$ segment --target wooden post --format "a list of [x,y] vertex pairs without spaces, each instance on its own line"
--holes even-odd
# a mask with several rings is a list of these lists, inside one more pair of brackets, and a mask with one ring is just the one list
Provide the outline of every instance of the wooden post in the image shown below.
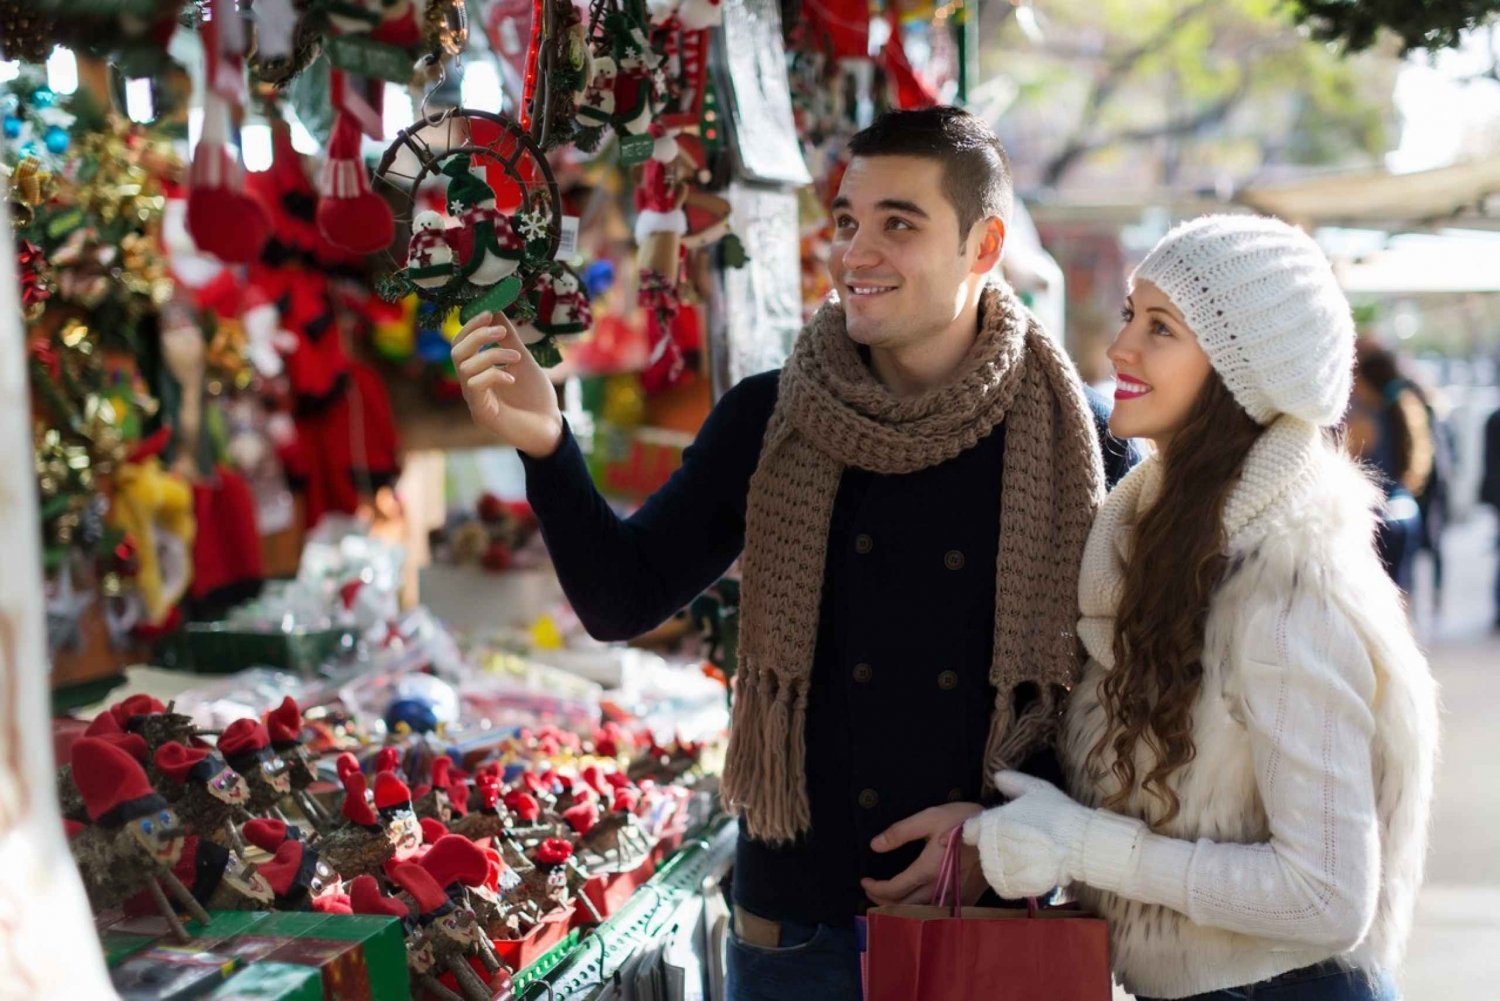
[[0,519],[0,639],[0,982],[19,996],[31,998],[114,998],[96,939],[90,910],[63,832],[55,788],[55,766],[49,716],[49,685],[40,547],[41,531],[36,499],[27,358],[10,237],[7,200],[0,198],[0,375]]

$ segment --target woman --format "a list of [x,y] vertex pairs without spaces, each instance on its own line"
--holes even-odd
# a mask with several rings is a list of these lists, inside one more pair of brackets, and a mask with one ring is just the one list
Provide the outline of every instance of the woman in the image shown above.
[[1317,245],[1298,231],[1270,218],[1203,217],[1171,231],[1137,269],[1111,356],[1119,377],[1113,433],[1154,440],[1157,452],[1123,480],[1107,498],[1090,533],[1080,579],[1080,636],[1091,658],[1070,702],[1060,749],[1076,801],[1045,781],[1007,771],[995,776],[1009,803],[968,821],[964,839],[977,846],[986,878],[1003,897],[1034,896],[1070,883],[1085,905],[1109,920],[1116,977],[1139,998],[1282,1001],[1389,1001],[1421,877],[1437,730],[1435,689],[1392,582],[1382,571],[1371,541],[1379,491],[1329,439],[1349,400],[1354,338],[1348,305]]
[[1396,356],[1373,340],[1364,337],[1356,342],[1356,366],[1352,404],[1347,420],[1347,447],[1350,453],[1377,471],[1386,500],[1377,532],[1377,549],[1388,572],[1403,592],[1411,591],[1415,558],[1423,537],[1423,520],[1417,498],[1423,495],[1433,472],[1434,444],[1426,409],[1412,384],[1402,376]]

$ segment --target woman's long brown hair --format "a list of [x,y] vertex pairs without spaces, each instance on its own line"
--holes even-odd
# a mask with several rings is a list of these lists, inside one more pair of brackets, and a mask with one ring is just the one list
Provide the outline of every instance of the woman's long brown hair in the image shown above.
[[1116,811],[1127,803],[1137,783],[1134,749],[1143,740],[1155,755],[1154,765],[1140,786],[1166,803],[1167,811],[1153,826],[1160,828],[1177,815],[1181,805],[1166,779],[1194,758],[1191,710],[1203,681],[1201,657],[1210,598],[1222,579],[1226,564],[1223,511],[1248,453],[1263,429],[1244,412],[1217,374],[1210,371],[1209,380],[1162,456],[1163,491],[1137,523],[1134,546],[1125,570],[1123,593],[1115,618],[1114,668],[1100,687],[1106,725],[1086,764],[1097,775],[1099,758],[1107,747],[1113,750],[1111,770],[1120,787],[1103,805]]

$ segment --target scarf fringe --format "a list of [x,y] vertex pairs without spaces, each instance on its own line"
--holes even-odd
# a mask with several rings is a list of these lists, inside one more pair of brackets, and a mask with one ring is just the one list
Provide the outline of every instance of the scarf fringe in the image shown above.
[[985,793],[994,791],[993,777],[996,772],[1017,768],[1029,755],[1054,741],[1060,721],[1059,707],[1053,703],[1051,696],[1044,695],[1038,698],[1017,717],[1014,712],[1012,692],[1002,690],[997,696],[996,706],[985,753],[983,787]]
[[731,740],[722,778],[722,796],[727,809],[740,817],[746,833],[756,840],[772,844],[789,843],[811,827],[810,808],[805,782],[807,685],[800,679],[784,680],[769,672],[755,672],[752,665],[745,665],[736,685],[731,732],[739,737]]

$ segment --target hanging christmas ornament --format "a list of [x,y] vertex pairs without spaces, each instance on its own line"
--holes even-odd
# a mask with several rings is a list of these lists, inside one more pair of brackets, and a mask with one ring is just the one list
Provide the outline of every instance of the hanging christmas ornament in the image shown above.
[[467,46],[468,36],[467,12],[464,0],[427,0],[423,15],[423,43],[427,52],[440,56],[459,56]]
[[375,170],[375,179],[393,188],[398,222],[412,234],[402,259],[391,259],[393,273],[379,283],[382,297],[393,302],[414,291],[441,315],[458,306],[462,321],[487,310],[509,310],[538,273],[550,269],[561,238],[561,203],[555,179],[541,150],[528,134],[509,118],[481,111],[456,109],[427,116],[399,134]]
[[361,129],[353,115],[341,113],[337,119],[320,178],[320,199],[316,215],[319,231],[331,243],[356,253],[369,254],[382,250],[390,244],[394,234],[394,221],[390,208],[382,198],[371,190],[363,161],[360,155]]
[[232,154],[227,144],[231,107],[242,106],[246,93],[242,62],[244,47],[243,22],[233,0],[209,0],[210,19],[202,25],[207,73],[202,134],[190,168],[187,227],[198,247],[228,263],[249,263],[255,259],[271,235],[271,223],[262,205],[244,191],[244,172],[237,153]]

